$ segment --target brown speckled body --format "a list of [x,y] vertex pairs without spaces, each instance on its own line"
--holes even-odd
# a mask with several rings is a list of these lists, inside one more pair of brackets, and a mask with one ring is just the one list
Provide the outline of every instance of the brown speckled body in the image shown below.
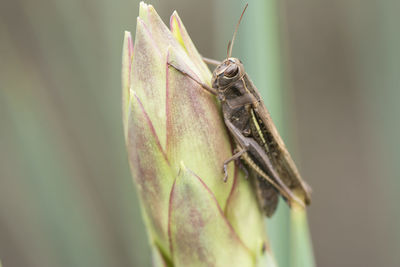
[[249,78],[240,60],[233,58],[228,58],[221,63],[215,70],[213,74],[212,86],[221,102],[224,119],[226,125],[234,139],[238,150],[242,150],[241,158],[249,168],[252,176],[260,206],[264,211],[267,216],[271,216],[275,211],[278,201],[278,196],[280,193],[291,206],[293,200],[303,206],[310,204],[310,188],[302,179],[275,126],[256,88]]

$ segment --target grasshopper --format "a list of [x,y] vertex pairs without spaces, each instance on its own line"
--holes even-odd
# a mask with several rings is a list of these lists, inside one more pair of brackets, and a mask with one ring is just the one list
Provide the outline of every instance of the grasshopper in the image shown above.
[[228,43],[227,58],[222,62],[203,58],[206,63],[217,65],[212,76],[211,87],[201,82],[184,70],[170,62],[168,64],[193,80],[203,88],[217,97],[221,104],[224,121],[236,145],[233,156],[225,161],[223,165],[225,183],[228,177],[227,166],[230,162],[241,159],[252,175],[258,202],[267,217],[271,217],[277,208],[279,193],[291,207],[294,202],[303,207],[309,204],[311,189],[302,179],[295,164],[290,155],[274,124],[268,111],[264,104],[258,91],[246,72],[242,63],[239,59],[231,57],[232,50],[237,31],[244,13],[248,5],[247,3],[238,22],[231,41]]

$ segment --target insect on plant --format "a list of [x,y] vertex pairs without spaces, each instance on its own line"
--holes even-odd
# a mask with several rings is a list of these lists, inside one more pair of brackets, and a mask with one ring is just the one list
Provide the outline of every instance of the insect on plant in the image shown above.
[[217,97],[221,104],[224,121],[236,145],[233,156],[223,163],[224,181],[228,179],[227,165],[232,161],[241,160],[248,169],[247,173],[251,176],[260,207],[268,217],[272,216],[276,209],[280,194],[291,207],[295,203],[303,207],[310,204],[311,189],[302,179],[297,168],[275,126],[267,109],[257,89],[247,74],[241,61],[237,58],[231,57],[233,46],[240,23],[248,4],[246,4],[235,29],[232,39],[228,44],[226,59],[221,62],[204,58],[205,63],[217,65],[212,76],[211,87],[201,82],[186,71],[172,62],[168,62],[169,65],[190,78],[206,90]]

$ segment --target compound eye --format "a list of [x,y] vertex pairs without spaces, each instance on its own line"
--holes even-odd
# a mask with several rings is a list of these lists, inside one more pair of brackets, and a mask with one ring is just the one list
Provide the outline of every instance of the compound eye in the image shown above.
[[237,75],[238,71],[238,66],[236,64],[232,64],[230,65],[226,68],[224,72],[224,76],[229,77],[227,78],[231,78]]

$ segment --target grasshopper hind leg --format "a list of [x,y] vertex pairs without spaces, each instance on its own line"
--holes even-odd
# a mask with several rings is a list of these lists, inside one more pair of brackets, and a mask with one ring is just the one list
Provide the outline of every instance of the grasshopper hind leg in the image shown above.
[[[267,217],[271,217],[275,212],[279,201],[279,197],[280,193],[274,185],[273,185],[264,177],[258,174],[253,170],[251,170],[250,174],[252,178],[258,202],[261,209]],[[242,148],[238,146],[235,150],[233,156],[225,161],[223,165],[224,175],[224,182],[227,182],[228,177],[227,165],[232,161],[241,160],[240,159],[241,156],[246,153],[247,150]],[[245,169],[246,179],[249,174],[247,169]],[[239,161],[239,166],[243,163]],[[284,198],[286,201],[288,199]],[[246,167],[242,165],[242,167]]]

